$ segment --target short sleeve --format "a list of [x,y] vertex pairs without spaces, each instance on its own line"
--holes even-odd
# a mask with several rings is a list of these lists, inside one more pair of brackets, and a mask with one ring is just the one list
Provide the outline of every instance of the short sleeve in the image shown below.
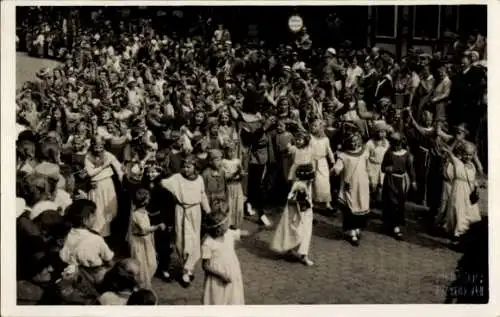
[[108,262],[112,260],[114,256],[113,250],[112,252],[109,247],[104,240],[104,239],[101,238],[99,241],[100,246],[99,247],[99,254],[103,261]]
[[150,225],[147,222],[144,216],[138,212],[133,212],[132,215],[132,219],[134,227],[137,228],[140,233],[141,234],[145,234],[150,228],[149,229]]
[[212,256],[212,239],[209,237],[207,237],[204,241],[201,248],[201,253],[202,259],[210,259]]

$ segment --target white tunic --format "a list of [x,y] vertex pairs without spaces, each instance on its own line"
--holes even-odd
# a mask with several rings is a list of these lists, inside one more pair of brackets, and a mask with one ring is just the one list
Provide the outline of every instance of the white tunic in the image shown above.
[[355,214],[366,214],[369,210],[370,194],[368,173],[367,168],[368,156],[368,150],[364,149],[359,153],[338,152],[338,159],[335,164],[334,167],[335,172],[341,176],[341,181],[339,193],[339,201],[344,204]]

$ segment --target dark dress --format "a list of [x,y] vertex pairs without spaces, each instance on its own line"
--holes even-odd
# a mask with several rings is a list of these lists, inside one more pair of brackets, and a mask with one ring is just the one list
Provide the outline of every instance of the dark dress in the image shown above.
[[225,180],[224,173],[216,171],[211,168],[208,168],[203,171],[202,175],[205,185],[205,192],[207,196],[210,206],[212,210],[219,210],[224,212],[228,212],[228,202],[226,182]]
[[150,203],[147,209],[149,214],[151,225],[156,225],[163,223],[170,229],[164,230],[157,230],[154,234],[156,251],[158,258],[158,271],[168,272],[169,270],[171,262],[172,246],[172,228],[174,227],[175,219],[175,202],[172,194],[161,186],[161,181],[167,177],[166,172],[164,172],[151,182],[149,187],[151,198]]
[[[382,164],[382,171],[386,172],[384,179],[382,195],[383,207],[383,215],[384,223],[387,225],[388,229],[404,225],[405,221],[405,205],[409,184],[409,179],[413,180],[415,176],[410,155],[407,151],[401,155],[396,155],[393,151],[389,150],[385,155]],[[387,167],[392,167],[392,171],[387,171]]]
[[47,247],[46,242],[39,227],[29,218],[29,212],[27,211],[16,219],[17,241],[17,249],[16,253],[17,259],[17,280],[26,280],[30,279],[40,271],[44,266],[39,264],[43,262],[39,259],[44,259],[47,253]]
[[69,153],[69,154],[63,156],[63,160],[67,165],[71,167],[71,172],[74,176],[75,184],[75,194],[80,190],[86,193],[90,192],[91,186],[90,179],[87,174],[85,170],[85,160],[86,154]]
[[366,103],[368,110],[372,110],[375,105],[376,102],[375,97],[375,91],[377,86],[378,76],[375,72],[369,76],[364,78],[362,82],[362,86],[364,90],[364,99]]
[[415,197],[416,202],[430,208],[432,213],[436,213],[439,207],[442,191],[442,158],[438,150],[437,137],[434,128],[423,134],[417,132],[416,137],[416,142],[413,146],[412,151],[415,157],[415,168],[416,180],[418,185]]

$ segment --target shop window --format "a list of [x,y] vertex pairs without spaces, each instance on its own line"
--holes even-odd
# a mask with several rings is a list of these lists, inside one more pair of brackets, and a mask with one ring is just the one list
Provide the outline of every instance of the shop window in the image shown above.
[[383,38],[395,38],[397,35],[397,16],[398,6],[376,6],[375,9],[375,33],[376,37]]
[[441,7],[437,5],[420,5],[418,6],[414,6],[413,17],[413,38],[424,39],[438,39],[440,32],[440,22],[441,18],[440,14],[441,10]]

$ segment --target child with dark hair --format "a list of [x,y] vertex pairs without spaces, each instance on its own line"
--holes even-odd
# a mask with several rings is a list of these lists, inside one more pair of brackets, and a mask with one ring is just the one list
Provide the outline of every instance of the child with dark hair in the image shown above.
[[151,281],[156,271],[157,267],[156,253],[153,233],[159,229],[164,231],[166,227],[164,223],[161,223],[157,225],[151,225],[148,213],[146,209],[150,200],[150,194],[148,190],[142,188],[137,190],[133,198],[133,204],[135,209],[132,213],[128,234],[128,239],[130,246],[131,257],[139,262],[140,270],[138,280],[140,286],[144,288],[151,288]]
[[91,229],[96,221],[96,206],[94,202],[86,199],[77,199],[67,208],[65,217],[67,221],[71,225],[71,229],[66,238],[63,247],[60,252],[60,258],[67,264],[71,264],[94,269],[97,269],[107,265],[113,260],[114,254],[105,242],[103,237]]
[[244,295],[242,275],[239,261],[235,251],[235,241],[239,240],[241,236],[246,236],[251,233],[243,230],[235,230],[229,229],[229,220],[227,216],[224,212],[218,210],[209,214],[205,226],[208,234],[205,238],[202,244],[202,257],[203,261],[202,266],[206,274],[204,286],[203,305],[244,305]]
[[219,209],[228,212],[228,202],[227,187],[223,165],[223,156],[221,151],[217,149],[213,149],[208,152],[209,163],[209,167],[203,171],[202,175],[205,185],[206,194],[210,203],[211,209]]
[[157,305],[158,300],[157,297],[153,291],[145,289],[140,289],[136,291],[128,298],[127,305]]
[[133,293],[138,287],[137,276],[139,275],[140,265],[135,259],[128,258],[119,261],[107,272],[100,286],[100,290],[102,294],[99,298],[99,303],[102,305],[125,305]]
[[403,239],[402,227],[405,221],[405,204],[407,199],[407,195],[411,182],[412,187],[416,188],[415,176],[412,157],[408,151],[403,148],[403,138],[400,133],[396,132],[391,134],[390,139],[390,148],[384,155],[381,166],[381,170],[385,175],[383,183],[382,197],[383,205],[383,218],[389,233],[399,240]]

